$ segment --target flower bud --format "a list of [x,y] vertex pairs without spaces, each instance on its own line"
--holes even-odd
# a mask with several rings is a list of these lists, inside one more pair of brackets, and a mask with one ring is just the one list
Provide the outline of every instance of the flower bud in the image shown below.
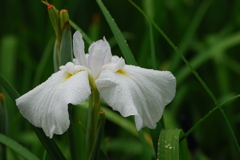
[[44,1],[42,2],[48,6],[48,10],[49,16],[53,26],[56,36],[56,40],[54,48],[54,67],[55,71],[57,71],[61,65],[64,65],[68,62],[72,61],[72,41],[71,30],[70,26],[69,19],[68,11],[65,9],[63,9],[58,12],[54,5],[47,3],[49,2]]
[[62,9],[62,11],[61,9],[59,13],[60,25],[60,26],[62,33],[67,26],[67,29],[70,29],[69,17],[68,12],[66,9]]
[[59,39],[60,41],[61,37],[61,31],[59,18],[58,14],[58,10],[56,9],[54,5],[49,4],[48,6],[48,10],[49,16],[53,26],[57,39]]

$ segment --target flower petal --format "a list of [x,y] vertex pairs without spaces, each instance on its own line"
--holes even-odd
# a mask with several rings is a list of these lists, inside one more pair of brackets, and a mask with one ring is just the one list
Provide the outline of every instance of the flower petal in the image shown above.
[[85,54],[84,49],[84,41],[83,41],[81,33],[78,31],[76,31],[73,36],[73,43],[74,55],[77,59],[80,65],[87,67],[88,67],[88,65]]
[[52,75],[49,79],[32,90],[22,96],[15,101],[21,113],[29,122],[38,127],[43,128],[44,132],[48,137],[52,138],[53,134],[62,134],[68,129],[70,121],[69,122],[68,108],[68,104],[70,103],[75,105],[80,103],[87,99],[90,94],[90,88],[88,80],[88,71],[81,71],[73,75],[71,75],[64,71],[60,70]]
[[98,77],[103,65],[111,62],[111,58],[112,56],[109,44],[108,43],[104,37],[104,40],[99,40],[91,44],[91,46],[89,48],[89,53],[88,62],[91,72],[92,76],[95,78],[97,78]]
[[156,123],[160,120],[165,106],[170,102],[171,102],[175,95],[176,81],[174,76],[170,72],[166,71],[157,71],[149,69],[140,68],[135,66],[125,65],[125,67],[115,73],[110,70],[106,70],[102,71],[99,77],[96,81],[97,86],[101,96],[113,109],[119,111],[122,116],[126,117],[132,115],[136,116],[135,117],[137,131],[146,126],[152,129],[156,127]]
[[119,70],[125,66],[125,61],[122,57],[120,58],[116,56],[114,56],[114,59],[113,57],[111,63],[106,64],[101,68],[104,69],[108,69],[113,71],[114,72],[118,71]]

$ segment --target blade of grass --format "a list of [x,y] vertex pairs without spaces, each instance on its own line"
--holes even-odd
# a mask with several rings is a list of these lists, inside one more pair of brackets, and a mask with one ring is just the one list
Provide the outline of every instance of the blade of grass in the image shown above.
[[152,64],[152,68],[155,70],[157,70],[156,58],[155,49],[154,42],[153,33],[152,26],[149,22],[149,31],[150,41],[150,45],[151,49],[150,47],[151,54]]
[[232,58],[228,56],[224,56],[224,59],[222,59],[221,64],[223,65],[229,69],[230,69],[239,75],[240,75],[240,69],[239,71],[240,65],[237,59],[232,59]]
[[154,152],[154,147],[151,142],[152,142],[149,132],[150,131],[146,128],[142,129],[138,132],[139,136],[139,138],[144,149],[143,150],[141,154],[141,160],[143,160],[152,159],[153,157],[156,158],[154,153],[155,151]]
[[39,160],[39,158],[37,157],[32,153],[21,145],[15,141],[6,136],[1,133],[0,134],[0,142],[4,144],[8,147],[15,151],[16,152],[21,155],[28,160]]
[[[208,49],[201,52],[196,56],[189,62],[193,68],[197,68],[206,61],[208,60],[220,52],[222,52],[240,43],[240,32],[236,32],[238,33],[233,33],[233,34],[227,37],[222,38],[218,40],[211,45],[212,47]],[[187,65],[180,70],[176,76],[179,84],[180,83],[191,73],[191,71]]]
[[[62,153],[58,147],[54,142],[54,141],[45,136],[45,135],[42,129],[36,127],[32,125],[33,129],[41,142],[52,159],[65,160],[65,158]],[[14,102],[19,96],[20,98],[20,95],[8,82],[0,73],[0,84],[6,91],[12,99]]]
[[[5,134],[3,135],[7,135],[8,133],[8,117],[6,105],[5,98],[4,94],[0,93],[0,133]],[[0,149],[1,147],[0,154],[1,159],[7,159],[7,154],[6,145],[5,145],[1,143],[0,144]]]
[[212,92],[202,79],[190,64],[187,60],[184,55],[179,52],[177,47],[174,44],[168,37],[155,22],[146,15],[135,3],[130,0],[129,1],[130,3],[143,14],[143,15],[159,32],[165,39],[169,44],[181,58],[190,69],[192,73],[193,73],[200,83],[204,88],[209,95],[217,106],[220,106],[218,107],[222,115],[226,122],[232,137],[238,150],[238,151],[240,155],[240,148],[236,137],[232,128],[226,115],[224,111],[219,104],[219,103],[216,98]]
[[97,0],[97,2],[108,23],[120,48],[125,59],[128,64],[137,65],[137,63],[130,49],[127,44],[127,43],[122,34],[117,25],[114,21],[114,20],[107,9],[104,5],[101,0]]
[[228,102],[236,99],[240,97],[240,93],[239,95],[237,95],[233,97],[232,97],[220,104],[216,106],[211,110],[202,118],[198,121],[197,120],[197,124],[196,122],[193,127],[186,132],[184,137],[186,138],[186,137],[194,131],[197,127],[198,126],[203,122],[214,112],[218,109],[219,109],[220,106],[222,106]]
[[189,154],[187,143],[186,139],[182,140],[181,140],[183,136],[184,138],[184,133],[185,132],[181,131],[179,141],[179,159],[182,160],[189,160],[190,159]]
[[[157,122],[157,126],[154,130],[150,130],[150,133],[152,138],[152,142],[155,150],[155,155],[157,152],[158,146],[157,142],[158,143],[159,134],[161,130],[165,128],[164,120],[163,115],[162,117],[158,123]],[[149,22],[149,30],[150,46],[151,54],[152,64],[152,68],[156,70],[157,70],[156,57],[155,52],[154,39],[152,26]]]
[[[183,36],[183,37],[180,41],[179,48],[179,52],[180,50],[183,55],[185,53],[188,47],[191,43],[191,39],[192,40],[194,35],[198,28],[203,18],[211,4],[212,4],[213,0],[205,0],[204,2],[203,0],[199,7],[195,15],[190,23],[189,27],[187,27],[186,32]],[[173,71],[174,70],[179,66],[180,60],[178,57],[179,56],[173,56],[171,61],[171,65],[169,69],[169,70]]]

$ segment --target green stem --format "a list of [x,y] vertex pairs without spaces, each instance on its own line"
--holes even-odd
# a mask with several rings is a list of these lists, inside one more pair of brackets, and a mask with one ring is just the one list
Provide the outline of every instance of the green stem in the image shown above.
[[98,114],[97,128],[97,132],[93,148],[92,149],[91,156],[90,154],[89,160],[94,160],[98,159],[100,153],[101,141],[103,136],[103,132],[105,123],[105,114],[101,109]]
[[99,92],[98,91],[95,84],[94,80],[90,75],[89,78],[90,85],[92,88],[92,92],[90,96],[89,102],[88,115],[87,122],[86,139],[87,158],[88,159],[90,159],[92,151],[93,151],[95,141],[97,136],[98,126],[98,115],[100,108]]

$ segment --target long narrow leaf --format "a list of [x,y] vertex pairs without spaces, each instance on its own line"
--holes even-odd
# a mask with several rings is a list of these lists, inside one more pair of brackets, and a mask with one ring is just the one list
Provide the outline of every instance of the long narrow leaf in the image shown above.
[[[4,94],[0,93],[0,133],[5,134],[3,135],[7,135],[8,133],[8,117],[6,105],[5,101],[5,97]],[[1,147],[0,154],[1,159],[6,159],[7,154],[6,145],[0,143],[0,149]]]
[[[181,130],[179,129],[170,129],[166,130],[162,130],[159,137],[158,146],[159,144],[158,153],[158,159],[163,160],[179,160],[180,158],[180,150],[179,143]],[[188,159],[187,153],[183,152],[182,151],[185,148],[181,148],[181,153],[181,157],[184,157]],[[185,142],[180,142],[182,143],[181,145],[182,147],[186,147]]]
[[85,116],[87,112],[83,112],[85,111],[81,108],[80,107],[69,104],[68,107],[70,123],[70,126],[68,130],[69,139],[71,158],[73,160],[78,160],[80,156],[82,160],[83,159],[86,159],[86,142],[85,144],[86,138],[86,133],[85,128],[83,128],[79,122],[85,124],[85,121],[83,121],[87,118]]
[[105,114],[101,109],[99,112],[98,122],[98,126],[97,130],[96,137],[93,147],[90,158],[88,159],[93,160],[99,159],[101,143],[103,136],[105,121]]
[[[42,131],[43,130],[32,125],[33,128],[40,141],[41,141],[46,150],[52,159],[62,160],[66,159],[65,158],[60,150],[54,142],[54,141],[45,136],[44,132]],[[6,91],[12,99],[14,102],[19,96],[20,98],[20,95],[8,82],[0,73],[0,84]]]
[[[182,53],[183,54],[185,53],[189,45],[190,45],[194,35],[195,34],[197,30],[200,25],[200,23],[202,20],[204,16],[207,12],[208,8],[209,8],[213,1],[214,0],[205,0],[204,2],[203,0],[199,7],[197,11],[196,10],[196,15],[193,17],[191,22],[186,29],[186,31],[181,40],[180,39],[179,49]],[[181,59],[178,58],[180,57],[174,56],[173,56],[170,68],[171,71],[175,70],[179,65]]]
[[16,142],[8,137],[0,133],[0,142],[6,145],[6,146],[10,148],[16,152],[21,155],[28,160],[39,160],[39,158],[37,157],[28,150],[21,145]]
[[235,98],[240,98],[240,94],[238,95],[237,95],[233,97],[230,98],[219,105],[218,105],[208,112],[204,117],[197,121],[192,128],[188,130],[184,136],[186,137],[194,131],[197,127],[198,126],[202,123],[205,122],[208,117],[222,106],[226,103],[230,101],[237,99]]
[[72,39],[70,27],[68,27],[66,26],[63,32],[62,39],[60,47],[60,58],[61,56],[60,61],[61,61],[60,63],[61,65],[65,65],[67,62],[71,62],[73,58],[72,49]]
[[178,48],[175,45],[163,31],[158,25],[143,12],[135,3],[130,0],[129,0],[133,5],[136,8],[141,12],[148,21],[152,23],[152,24],[159,32],[165,39],[174,50],[180,57],[184,62],[186,65],[191,71],[200,83],[204,88],[216,105],[219,106],[219,109],[223,117],[227,124],[228,128],[230,132],[234,142],[237,148],[239,153],[240,153],[240,148],[236,137],[228,119],[224,111],[219,104],[218,100],[216,98],[210,89],[203,80],[198,74],[194,68],[190,64],[183,54],[179,52]]

